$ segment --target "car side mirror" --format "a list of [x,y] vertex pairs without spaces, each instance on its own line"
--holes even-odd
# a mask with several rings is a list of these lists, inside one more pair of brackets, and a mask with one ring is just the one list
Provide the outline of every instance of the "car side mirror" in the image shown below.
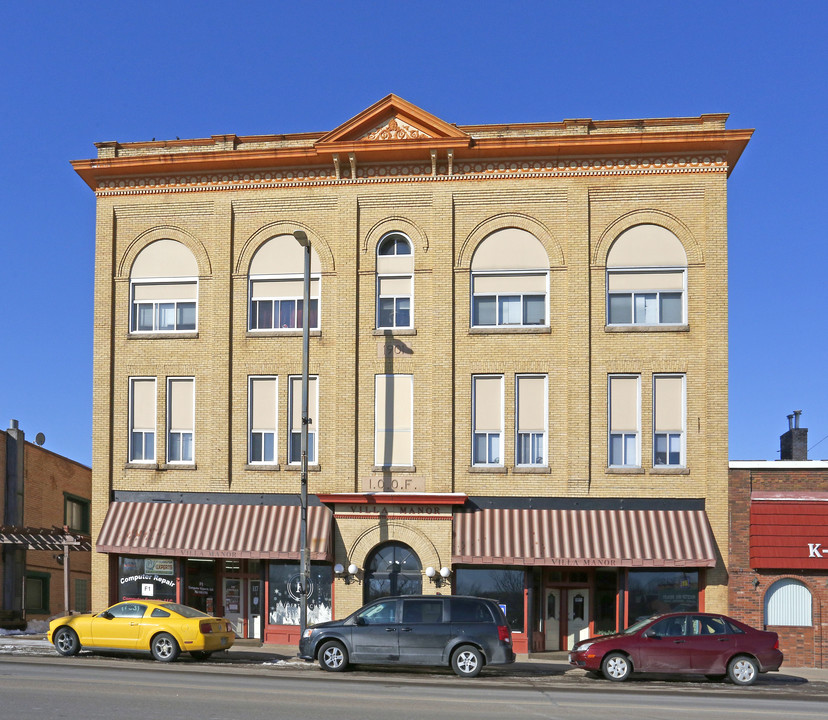
[[358,626],[363,626],[367,625],[367,623],[363,617],[357,617],[355,620],[355,624]]
[[660,636],[656,631],[652,630],[649,630],[645,632],[643,636],[646,638],[656,639],[660,638]]
[[114,617],[108,610],[100,613],[99,617],[101,617],[107,619],[111,619]]

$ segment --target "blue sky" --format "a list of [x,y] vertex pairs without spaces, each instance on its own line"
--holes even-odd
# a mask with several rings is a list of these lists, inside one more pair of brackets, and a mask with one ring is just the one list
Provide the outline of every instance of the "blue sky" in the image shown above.
[[38,2],[4,3],[0,12],[0,127],[3,137],[0,166],[0,425],[16,417],[30,440],[43,431],[47,448],[87,464],[91,463],[94,195],[69,166],[69,160],[94,157],[96,141],[125,141],[331,130],[392,91],[450,123],[464,124],[687,116],[728,111],[730,128],[756,128],[756,134],[729,179],[730,302],[730,458],[775,459],[789,412],[801,408],[813,459],[828,458],[828,410],[826,266],[828,254],[823,213],[828,145],[823,125],[828,114],[826,29],[828,6],[825,2],[441,2],[129,2]]

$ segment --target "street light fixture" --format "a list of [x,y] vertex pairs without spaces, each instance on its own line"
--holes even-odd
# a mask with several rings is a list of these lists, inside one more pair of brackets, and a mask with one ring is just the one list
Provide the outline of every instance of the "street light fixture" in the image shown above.
[[304,230],[295,230],[293,235],[304,251],[304,276],[303,309],[302,314],[303,324],[302,363],[302,403],[301,448],[300,539],[300,637],[302,637],[307,626],[307,613],[309,558],[307,538],[308,480],[307,474],[308,460],[308,426],[311,421],[308,415],[309,357],[310,274],[311,256],[310,240]]

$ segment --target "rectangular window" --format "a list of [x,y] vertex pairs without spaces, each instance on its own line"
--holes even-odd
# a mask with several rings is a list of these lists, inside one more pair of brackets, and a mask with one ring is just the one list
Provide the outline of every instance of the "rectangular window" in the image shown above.
[[49,614],[50,610],[50,574],[48,573],[33,571],[27,571],[25,578],[25,609],[27,613],[45,614]]
[[653,379],[653,463],[655,467],[684,467],[685,414],[685,375],[655,375]]
[[183,282],[132,282],[132,303],[131,332],[183,332],[196,330],[198,285],[194,280]]
[[548,326],[547,314],[548,278],[547,273],[519,273],[499,274],[483,273],[472,276],[472,327],[501,326]]
[[249,381],[249,456],[248,461],[252,464],[272,464],[276,462],[277,452],[276,448],[277,426],[277,376],[250,376]]
[[684,323],[685,270],[649,271],[632,270],[628,271],[607,271],[607,321],[609,325],[675,325]]
[[412,287],[413,281],[411,276],[396,277],[388,276],[379,276],[377,280],[377,328],[412,328]]
[[[289,277],[291,278],[250,279],[250,330],[294,330],[303,328],[304,282],[303,278]],[[309,329],[319,330],[319,277],[311,277],[310,288],[310,302]]]
[[[302,397],[302,376],[290,376],[289,381],[289,464],[301,464]],[[317,440],[319,428],[318,421],[318,377],[310,376],[308,380],[308,452],[307,459],[309,464],[317,464]]]
[[375,466],[413,466],[413,376],[388,374],[375,376]]
[[82,498],[64,493],[64,524],[71,530],[82,533],[89,534],[90,530],[90,501]]
[[129,415],[130,419],[129,438],[129,462],[140,463],[144,462],[155,463],[156,404],[156,378],[131,378],[129,382],[130,398]]
[[634,375],[609,376],[609,467],[639,467],[640,410],[640,376]]
[[194,436],[194,378],[169,378],[168,383],[167,401],[168,409],[167,415],[168,433],[167,462],[172,463],[192,463],[194,456],[193,448]]
[[503,427],[503,376],[472,376],[472,402],[473,432],[472,465],[503,465],[502,447]]
[[516,465],[545,466],[547,463],[546,447],[547,429],[547,377],[543,375],[518,375],[516,379]]

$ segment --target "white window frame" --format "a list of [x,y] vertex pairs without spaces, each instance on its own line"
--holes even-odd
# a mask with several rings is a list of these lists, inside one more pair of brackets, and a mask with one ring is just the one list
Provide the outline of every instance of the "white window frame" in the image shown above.
[[[505,419],[504,414],[504,374],[478,374],[472,376],[471,439],[471,458],[473,467],[503,467],[505,463],[504,430]],[[499,431],[477,431],[476,425],[477,379],[500,379],[500,408]],[[476,449],[476,444],[478,437],[485,437],[486,449],[486,461],[477,462]],[[491,457],[492,453],[490,444],[493,438],[497,438],[499,457],[493,461]]]
[[[413,374],[407,373],[385,373],[375,375],[374,400],[374,424],[375,432],[374,465],[378,467],[414,467],[414,454],[413,450],[414,432],[413,428],[414,420],[414,387]],[[380,380],[389,377],[406,377],[410,378],[411,397],[409,399],[409,406],[411,410],[409,418],[409,455],[411,459],[410,463],[396,465],[392,464],[387,464],[381,461],[379,448],[385,444],[380,442],[380,434],[384,437],[386,433],[402,432],[394,427],[389,428],[380,423],[379,414],[385,412],[385,408],[377,407],[377,387]]]
[[[157,452],[157,378],[148,376],[129,377],[128,422],[128,462],[139,464],[155,464]],[[154,397],[153,413],[156,423],[152,430],[147,429],[139,430],[134,428],[134,387],[135,381],[152,381],[154,386],[153,399]],[[141,435],[142,458],[136,458],[135,437],[137,433]],[[152,458],[146,458],[147,441],[150,434],[152,436],[150,444],[152,451]]]
[[[376,325],[377,329],[410,329],[414,327],[414,320],[413,275],[399,274],[377,274],[376,296],[377,300],[376,305]],[[391,279],[407,279],[411,284],[412,292],[407,294],[380,295],[380,288],[383,280],[389,280]],[[393,300],[394,304],[392,315],[393,320],[391,325],[386,325],[381,323],[381,316],[382,314],[380,306],[382,300]],[[408,300],[409,304],[409,321],[407,325],[397,324],[397,315],[398,311],[397,304],[398,300]]]
[[[166,432],[167,446],[166,451],[167,465],[192,465],[195,461],[195,411],[196,391],[195,376],[176,376],[167,378],[167,425]],[[193,427],[190,431],[183,430],[173,431],[171,427],[172,421],[172,400],[171,389],[173,381],[190,381],[192,385],[192,409]],[[186,459],[172,459],[171,450],[173,446],[172,439],[174,435],[178,437],[178,447],[183,450],[185,441],[189,435],[190,458]]]
[[[609,468],[641,468],[641,374],[615,373],[608,375],[607,386],[607,409],[608,429],[607,463]],[[612,382],[613,378],[633,378],[637,380],[637,393],[635,405],[637,424],[636,432],[625,430],[618,432],[613,432],[611,420]],[[622,444],[623,462],[614,464],[613,460],[612,443],[614,437],[620,438]],[[634,462],[629,462],[628,451],[630,444],[631,439],[636,457]]]
[[[308,465],[313,466],[318,465],[319,451],[318,443],[319,423],[318,417],[319,411],[319,404],[320,384],[318,375],[308,375],[309,382],[316,380],[316,407],[312,405],[309,398],[308,416],[310,421],[308,425]],[[302,400],[301,389],[301,382],[299,386],[300,390],[295,398],[293,390],[295,384],[293,380],[297,379],[301,380],[302,375],[288,375],[288,389],[287,444],[288,465],[301,465],[301,449],[297,453],[294,459],[293,443],[295,434],[301,439],[301,427],[296,432],[292,429],[293,403],[297,402],[301,405]]]
[[[198,332],[199,302],[199,283],[197,277],[165,278],[146,278],[130,279],[130,334],[151,334],[162,333],[171,335]],[[151,301],[135,301],[135,290],[137,286],[149,286],[151,285],[195,285],[196,292],[195,300],[171,297],[167,299],[155,299]],[[173,312],[176,324],[178,323],[178,306],[185,303],[194,303],[195,320],[194,327],[165,329],[160,327],[159,313],[161,305],[173,305]],[[139,305],[152,305],[152,329],[138,329],[138,309]]]
[[[605,309],[607,326],[616,327],[651,326],[680,327],[687,325],[687,267],[681,267],[669,266],[667,267],[618,267],[608,268],[606,272],[606,304]],[[659,288],[655,286],[645,290],[609,291],[610,276],[628,274],[641,275],[678,274],[682,275],[682,290]],[[660,317],[661,299],[661,294],[677,294],[681,294],[681,319],[677,322],[663,322]],[[654,295],[659,319],[655,322],[636,322],[636,297]],[[630,296],[631,312],[630,322],[611,322],[610,315],[610,298],[616,296]]]
[[[548,375],[535,373],[524,373],[515,375],[515,465],[519,467],[546,467],[548,463]],[[544,429],[541,434],[535,431],[521,432],[519,425],[520,396],[519,389],[519,383],[521,378],[528,379],[542,379],[544,384],[543,405]],[[521,435],[530,435],[530,446],[535,447],[535,436],[539,435],[538,444],[541,450],[542,456],[540,461],[521,462]],[[536,453],[531,453],[531,457],[536,457]]]
[[[652,400],[653,404],[652,411],[653,429],[652,456],[653,467],[657,469],[678,468],[686,468],[686,416],[687,412],[686,403],[686,374],[680,373],[659,373],[653,374],[652,383]],[[681,409],[682,427],[680,431],[657,431],[655,427],[656,417],[656,379],[661,378],[670,378],[670,377],[682,379],[681,402]],[[667,463],[656,463],[656,445],[658,436],[665,436],[667,447]],[[678,435],[679,445],[679,463],[670,463],[670,439]]]
[[[250,375],[248,379],[248,465],[276,465],[278,461],[278,414],[278,375]],[[253,386],[255,380],[273,380],[275,384],[275,411],[273,421],[273,428],[256,428],[253,423]],[[264,459],[258,460],[253,457],[254,435],[261,435],[261,441],[262,453],[264,457],[265,440],[267,435],[272,437],[273,455],[272,461]]]
[[[298,321],[298,309],[303,305],[304,297],[304,291],[298,295],[281,295],[253,299],[253,284],[257,281],[304,281],[304,274],[290,273],[292,274],[282,274],[254,275],[248,277],[248,331],[255,333],[286,332],[292,332],[301,331],[303,327]],[[316,301],[316,324],[308,326],[310,330],[317,331],[321,326],[321,300],[322,290],[320,273],[310,273],[311,293],[309,300],[311,307]],[[272,323],[270,327],[254,327],[254,303],[263,303],[270,302],[272,306]],[[294,306],[294,326],[285,328],[280,327],[278,321],[281,313],[274,303],[292,302]],[[313,292],[314,282],[318,290],[318,297],[314,297]],[[257,318],[259,310],[257,306],[256,313]]]
[[[550,272],[545,270],[523,270],[519,271],[505,270],[492,270],[490,271],[476,271],[471,274],[470,296],[470,327],[487,329],[508,328],[550,328],[550,307],[549,303],[550,291]],[[527,297],[537,297],[541,294],[534,292],[475,293],[475,279],[490,276],[506,276],[518,277],[543,276],[545,280],[545,289],[543,294],[544,312],[544,322],[540,324],[536,323],[528,324],[524,322]],[[482,298],[493,298],[495,303],[496,322],[492,324],[475,324],[476,305],[475,301]],[[509,297],[517,297],[520,305],[520,323],[503,322],[501,300]]]

